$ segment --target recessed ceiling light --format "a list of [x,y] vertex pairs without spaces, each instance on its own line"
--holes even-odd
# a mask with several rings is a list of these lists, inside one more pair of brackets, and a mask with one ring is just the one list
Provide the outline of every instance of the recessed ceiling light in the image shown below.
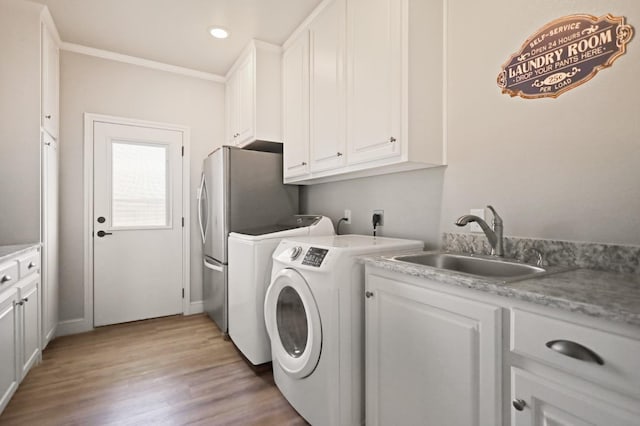
[[227,38],[229,34],[228,31],[222,28],[218,27],[211,27],[209,30],[210,33],[214,38],[223,39]]

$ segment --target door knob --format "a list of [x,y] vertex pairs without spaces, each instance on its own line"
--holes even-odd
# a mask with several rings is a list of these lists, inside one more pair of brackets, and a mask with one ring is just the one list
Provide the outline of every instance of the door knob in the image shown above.
[[97,232],[97,236],[102,238],[103,237],[106,235],[112,235],[112,233],[108,232],[106,232],[101,230]]
[[101,216],[97,218],[97,222],[100,223],[104,223],[106,219],[104,219],[106,218]]
[[374,293],[370,291],[366,291],[365,294],[366,297],[369,298],[373,297],[374,295]]

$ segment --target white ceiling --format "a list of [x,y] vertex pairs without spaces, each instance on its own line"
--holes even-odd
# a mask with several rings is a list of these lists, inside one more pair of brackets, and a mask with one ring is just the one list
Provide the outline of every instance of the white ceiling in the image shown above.
[[[48,6],[63,41],[219,75],[225,75],[241,51],[252,38],[281,45],[321,0],[33,0]],[[209,35],[208,28],[214,25],[221,26],[229,30],[230,36],[225,40],[217,40]]]

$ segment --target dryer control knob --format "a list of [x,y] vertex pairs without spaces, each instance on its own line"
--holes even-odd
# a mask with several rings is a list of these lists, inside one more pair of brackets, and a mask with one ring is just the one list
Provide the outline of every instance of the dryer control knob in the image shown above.
[[293,260],[297,259],[300,255],[302,251],[302,247],[298,246],[291,248],[291,250],[290,259]]

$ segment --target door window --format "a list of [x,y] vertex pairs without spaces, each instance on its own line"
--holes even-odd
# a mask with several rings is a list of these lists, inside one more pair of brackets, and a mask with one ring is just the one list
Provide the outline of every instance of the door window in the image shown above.
[[112,190],[112,228],[132,228],[165,227],[170,226],[170,206],[168,178],[167,155],[167,145],[133,143],[114,140],[111,146]]
[[285,286],[281,291],[278,297],[276,311],[276,318],[279,336],[283,347],[288,354],[295,358],[299,358],[304,352],[306,347],[308,336],[308,330],[307,317],[303,302],[296,290],[289,286]]

